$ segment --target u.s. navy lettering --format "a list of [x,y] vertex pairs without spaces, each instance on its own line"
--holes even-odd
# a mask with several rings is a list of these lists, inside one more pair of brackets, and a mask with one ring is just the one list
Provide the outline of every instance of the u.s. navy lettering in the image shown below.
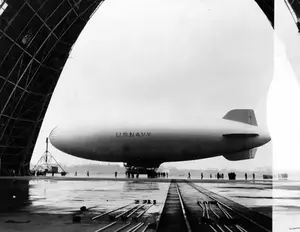
[[151,132],[122,132],[124,133],[120,132],[116,132],[116,137],[147,137],[151,136]]

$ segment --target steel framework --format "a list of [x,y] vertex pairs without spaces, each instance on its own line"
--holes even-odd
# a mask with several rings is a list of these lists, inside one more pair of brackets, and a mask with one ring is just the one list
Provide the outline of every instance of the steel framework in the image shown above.
[[38,161],[36,165],[34,166],[32,171],[40,171],[45,172],[43,171],[49,172],[53,172],[53,167],[58,167],[61,169],[61,173],[66,173],[65,171],[50,152],[49,153],[48,145],[49,141],[47,137],[46,140],[46,149],[44,153]]
[[[67,60],[73,45],[84,27],[93,14],[104,0],[0,0],[0,175],[4,175],[13,169],[17,174],[24,175],[28,174],[30,161],[37,137],[53,92],[63,68]],[[266,15],[274,27],[274,0],[255,0]]]
[[16,173],[24,174],[28,173],[29,164],[34,146],[46,111],[53,92],[61,72],[67,60],[73,45],[84,27],[97,8],[98,8],[104,0],[0,0],[0,127],[0,157],[2,165],[1,172],[3,176],[10,170],[15,170]]
[[286,5],[289,10],[294,21],[298,29],[299,34],[300,32],[300,0],[284,0]]

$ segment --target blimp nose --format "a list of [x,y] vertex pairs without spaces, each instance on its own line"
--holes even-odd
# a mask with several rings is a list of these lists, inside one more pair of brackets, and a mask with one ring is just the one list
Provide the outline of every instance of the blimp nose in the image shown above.
[[68,132],[58,126],[59,127],[56,127],[51,131],[49,135],[49,139],[52,145],[59,150],[64,152],[69,153],[72,145],[70,136]]
[[52,130],[49,135],[49,139],[52,145],[58,149],[59,149],[59,143],[61,140],[61,136],[59,132],[58,134],[58,127],[56,127],[53,129]]

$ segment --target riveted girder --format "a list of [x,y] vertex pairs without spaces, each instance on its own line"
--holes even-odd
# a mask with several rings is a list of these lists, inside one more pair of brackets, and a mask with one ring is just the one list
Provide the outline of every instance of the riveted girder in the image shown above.
[[56,84],[74,43],[91,16],[104,0],[0,0],[0,127],[0,154],[2,167],[1,171],[3,175],[9,170],[14,169],[17,173],[27,171],[33,150],[43,119]]

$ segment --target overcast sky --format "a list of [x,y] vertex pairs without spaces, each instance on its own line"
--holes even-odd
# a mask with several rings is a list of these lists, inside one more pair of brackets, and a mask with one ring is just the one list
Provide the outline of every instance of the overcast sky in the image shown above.
[[[188,120],[197,124],[202,116],[221,118],[232,108],[251,108],[255,110],[259,126],[267,127],[266,107],[268,91],[273,77],[273,31],[267,19],[253,0],[215,0],[192,0],[188,1],[172,0],[112,0],[104,2],[92,18],[77,41],[61,76],[47,112],[31,162],[35,164],[44,151],[44,141],[54,127],[74,121],[102,123],[108,121],[141,121],[145,120],[158,121],[174,118],[184,121]],[[258,150],[255,160],[234,162],[228,161],[221,157],[202,160],[168,164],[180,168],[253,168],[267,166],[272,166],[272,144],[270,143]],[[66,155],[51,146],[50,150],[57,160],[68,165],[93,162]]]

